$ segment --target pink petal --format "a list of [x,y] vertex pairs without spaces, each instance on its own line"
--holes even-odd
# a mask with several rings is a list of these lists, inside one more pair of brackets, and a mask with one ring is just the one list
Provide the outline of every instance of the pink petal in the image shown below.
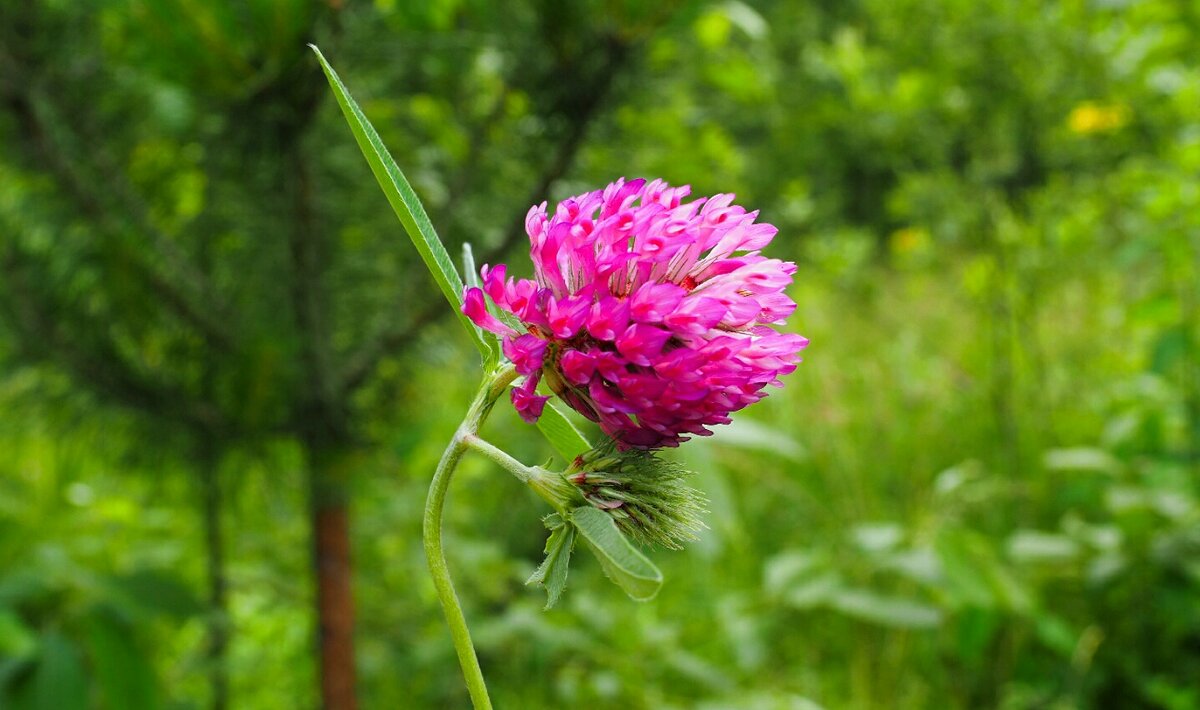
[[528,375],[541,369],[548,342],[531,334],[525,334],[518,337],[505,337],[502,342],[504,354],[513,362],[518,373],[522,375]]
[[610,341],[616,340],[618,334],[624,331],[629,322],[629,304],[625,300],[608,296],[603,298],[591,307],[586,324],[588,332],[596,339]]
[[573,385],[582,385],[589,381],[596,370],[595,358],[591,355],[575,350],[566,350],[559,360],[559,366],[565,379]]
[[523,420],[531,424],[535,423],[540,417],[544,409],[545,403],[549,400],[549,396],[539,396],[535,394],[538,378],[536,373],[527,377],[521,385],[512,389],[511,394],[511,400],[516,410]]
[[687,292],[683,287],[670,283],[648,284],[641,287],[633,296],[630,301],[630,315],[633,320],[644,323],[654,323],[661,322],[666,315],[674,311],[683,299]]
[[492,315],[487,309],[483,291],[477,287],[468,287],[464,292],[462,311],[469,319],[481,328],[500,335],[516,335],[515,331]]
[[550,298],[547,307],[547,323],[550,330],[557,338],[567,339],[573,337],[581,330],[587,320],[591,304],[590,299],[580,298],[570,298],[558,299]]
[[664,323],[678,333],[701,335],[717,325],[726,314],[729,309],[717,299],[700,296],[692,296],[683,300],[678,308],[664,319]]
[[485,292],[496,304],[502,307],[507,304],[506,271],[506,265],[500,264],[494,267],[485,264],[481,270],[481,281]]
[[617,350],[630,361],[638,365],[647,366],[651,364],[651,357],[656,357],[661,354],[662,348],[671,335],[669,331],[653,326],[642,324],[632,324],[616,340]]

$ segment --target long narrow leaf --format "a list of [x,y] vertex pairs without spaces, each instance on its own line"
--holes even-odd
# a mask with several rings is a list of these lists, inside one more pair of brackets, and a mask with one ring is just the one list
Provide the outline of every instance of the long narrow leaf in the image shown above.
[[485,359],[491,356],[490,348],[475,327],[461,312],[463,283],[447,251],[435,231],[421,203],[404,175],[384,145],[377,132],[356,103],[336,73],[315,45],[310,45],[318,59],[355,138],[382,189],[440,289]]

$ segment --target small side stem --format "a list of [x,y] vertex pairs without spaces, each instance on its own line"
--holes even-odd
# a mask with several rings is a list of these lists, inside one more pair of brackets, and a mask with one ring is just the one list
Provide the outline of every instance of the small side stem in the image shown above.
[[506,452],[475,435],[471,434],[464,437],[464,445],[482,454],[515,476],[522,482],[528,484],[536,474],[534,470],[520,462]]
[[475,434],[506,387],[517,375],[513,367],[505,367],[485,378],[475,399],[439,462],[429,489],[423,523],[423,540],[430,573],[443,608],[472,702],[475,710],[491,710],[492,706],[462,608],[454,589],[445,557],[442,536],[442,521],[445,498],[454,471],[467,447],[466,440]]
[[569,508],[584,502],[580,497],[577,489],[565,480],[562,475],[537,466],[526,466],[502,450],[474,434],[464,436],[464,445],[483,455],[501,467],[510,472],[519,480],[529,486],[544,500],[560,513],[565,513]]

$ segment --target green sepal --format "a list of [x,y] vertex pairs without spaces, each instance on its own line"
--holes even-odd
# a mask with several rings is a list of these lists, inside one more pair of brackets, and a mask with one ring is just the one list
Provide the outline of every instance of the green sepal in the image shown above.
[[687,543],[697,539],[697,533],[706,527],[703,521],[707,501],[703,493],[688,485],[688,480],[693,474],[675,462],[642,450],[618,451],[614,442],[609,441],[581,455],[571,463],[564,475],[590,504],[613,518],[621,532],[642,545],[657,545],[670,549],[681,549]]

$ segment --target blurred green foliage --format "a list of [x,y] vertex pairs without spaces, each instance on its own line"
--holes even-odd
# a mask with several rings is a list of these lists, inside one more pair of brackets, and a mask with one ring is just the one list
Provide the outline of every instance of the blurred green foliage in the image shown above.
[[[358,683],[363,707],[464,707],[466,696],[418,542],[427,479],[474,386],[475,359],[375,186],[303,42],[319,42],[410,177],[453,255],[469,239],[482,261],[506,256],[521,273],[520,220],[530,203],[591,189],[618,176],[660,176],[704,194],[730,190],[782,230],[772,253],[799,261],[794,327],[814,342],[788,385],[714,437],[680,449],[711,501],[710,530],[684,553],[653,552],[668,581],[653,603],[632,604],[582,555],[556,610],[523,583],[541,558],[544,506],[484,460],[465,461],[446,512],[449,554],[497,706],[665,708],[1115,707],[1200,708],[1200,48],[1200,6],[1172,0],[902,0],[714,2],[268,2],[6,0],[0,12],[0,634],[0,708],[199,708],[212,702],[210,629],[226,628],[231,707],[307,707],[317,703],[308,475],[327,436],[349,451]],[[227,610],[212,609],[207,586],[204,444],[223,494]],[[491,422],[492,438],[532,464],[553,454],[503,406]],[[319,330],[298,316],[309,293],[326,305]],[[330,410],[309,394],[313,373],[328,375]],[[337,425],[332,435],[305,428],[317,418]],[[323,234],[311,253],[294,234]]]

